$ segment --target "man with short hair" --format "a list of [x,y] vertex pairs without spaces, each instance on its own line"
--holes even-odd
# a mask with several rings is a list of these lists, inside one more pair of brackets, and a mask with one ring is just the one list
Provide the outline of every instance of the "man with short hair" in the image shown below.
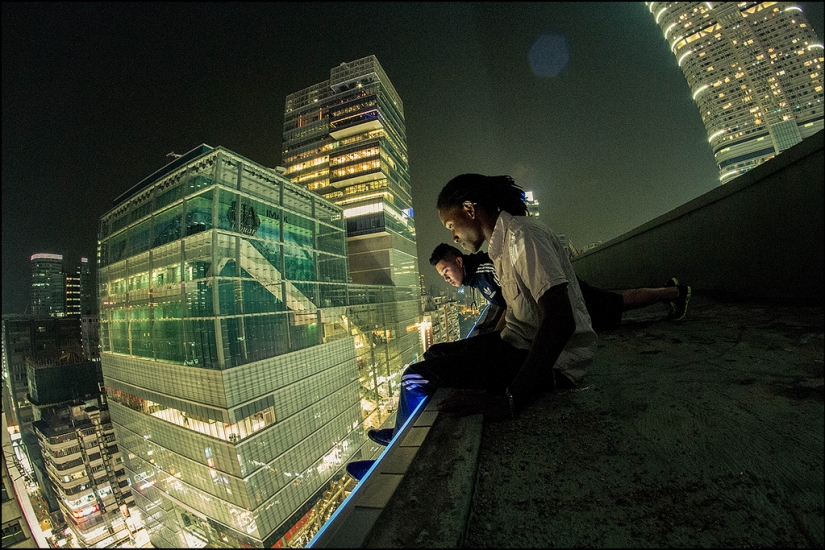
[[[628,310],[637,309],[660,303],[666,304],[669,311],[667,319],[680,320],[685,316],[691,293],[691,286],[679,284],[677,278],[672,278],[665,286],[657,288],[643,288],[614,292],[591,286],[576,276],[591,320],[593,329],[597,332],[619,328],[623,313]],[[464,254],[459,249],[442,242],[434,250],[429,261],[446,281],[453,286],[467,286],[479,289],[490,302],[500,307],[507,307],[501,296],[500,282],[495,272],[495,267],[486,252]]]

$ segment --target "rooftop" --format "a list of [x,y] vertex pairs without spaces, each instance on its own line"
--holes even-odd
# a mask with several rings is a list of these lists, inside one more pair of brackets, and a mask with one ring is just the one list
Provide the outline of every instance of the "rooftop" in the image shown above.
[[479,416],[458,418],[434,413],[434,398],[413,428],[429,434],[403,436],[362,483],[342,517],[342,528],[315,542],[314,547],[671,547],[678,546],[719,547],[767,546],[823,547],[823,310],[821,306],[781,305],[753,300],[738,300],[699,291],[692,299],[687,317],[678,323],[664,320],[665,310],[655,306],[627,313],[622,328],[601,334],[598,353],[581,388],[545,396],[513,421],[487,423]]
[[484,422],[480,415],[461,418],[439,413],[435,405],[448,390],[441,389],[393,442],[311,543],[309,547],[673,547],[783,546],[822,547],[825,543],[825,410],[823,390],[825,223],[823,213],[823,136],[821,132],[739,178],[573,260],[577,274],[595,286],[620,289],[659,285],[675,273],[695,290],[684,320],[666,321],[664,305],[627,312],[621,328],[600,335],[598,352],[582,385],[574,390],[544,396],[516,419],[497,423]]
[[598,353],[583,385],[573,392],[547,396],[515,421],[483,425],[474,492],[464,547],[698,546],[705,547],[779,546],[823,547],[823,307],[785,306],[754,301],[729,301],[697,292],[685,319],[679,322],[663,321],[663,313],[650,308],[629,313],[622,328],[601,335]]

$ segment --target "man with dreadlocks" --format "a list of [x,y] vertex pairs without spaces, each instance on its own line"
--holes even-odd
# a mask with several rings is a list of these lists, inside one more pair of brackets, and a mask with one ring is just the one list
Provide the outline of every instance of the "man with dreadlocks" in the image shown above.
[[[557,237],[547,226],[528,216],[524,191],[508,176],[488,176],[470,173],[458,176],[449,181],[438,196],[437,207],[441,222],[451,232],[453,240],[471,254],[477,252],[485,241],[499,278],[504,299],[507,305],[504,330],[450,343],[452,353],[442,353],[409,366],[403,372],[395,429],[369,430],[371,440],[387,445],[421,401],[441,387],[455,388],[454,392],[438,404],[439,410],[462,415],[483,413],[490,420],[513,418],[545,392],[573,388],[580,384],[595,354],[597,341],[572,265]],[[347,472],[359,480],[372,465],[373,460],[348,463]]]
[[[497,341],[489,337],[484,351],[471,362],[479,361],[468,370],[474,374],[468,381],[462,378],[461,368],[442,369],[439,365],[427,365],[423,378],[428,383],[418,386],[431,395],[430,384],[453,387],[458,390],[439,404],[439,410],[464,414],[483,413],[492,419],[512,417],[547,391],[572,388],[580,384],[595,353],[597,342],[576,276],[567,254],[556,235],[545,225],[528,216],[524,191],[508,176],[488,176],[477,174],[463,174],[452,179],[439,194],[437,204],[440,219],[456,243],[469,252],[477,252],[484,242],[488,242],[488,254],[494,263],[507,307],[504,327]],[[483,382],[479,388],[476,380]]]

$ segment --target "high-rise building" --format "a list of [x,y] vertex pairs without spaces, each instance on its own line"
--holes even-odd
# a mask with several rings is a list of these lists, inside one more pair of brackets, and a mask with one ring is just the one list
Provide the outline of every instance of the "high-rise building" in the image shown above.
[[65,272],[65,315],[69,317],[77,316],[81,316],[81,308],[80,299],[81,295],[80,270],[79,264],[76,269]]
[[[285,544],[329,486],[340,480],[348,460],[373,457],[380,450],[364,436],[364,424],[379,425],[389,418],[388,400],[399,383],[389,359],[400,359],[410,333],[418,343],[416,323],[399,330],[396,287],[355,284],[348,281],[346,227],[342,208],[269,169],[225,149],[202,145],[161,168],[116,199],[115,206],[101,217],[98,258],[101,361],[112,420],[133,491],[153,544],[160,547],[268,547]],[[417,312],[416,295],[408,298]]]
[[[421,320],[419,275],[403,102],[375,55],[368,56],[331,68],[328,79],[287,96],[285,103],[282,160],[285,175],[293,182],[341,206],[347,234],[349,276],[353,282],[385,286],[383,292],[392,294],[392,302],[382,305],[383,316],[375,317],[375,312],[360,316],[355,320],[358,325],[374,325],[373,343],[358,350],[365,355],[359,358],[365,401],[377,400],[387,407],[395,398],[392,386],[404,365],[416,359],[422,348],[416,327]],[[365,352],[374,346],[382,355],[378,361]]]
[[352,281],[406,287],[417,285],[418,269],[403,102],[374,55],[331,68],[329,79],[287,96],[285,104],[282,161],[291,180],[343,207],[349,241],[349,262]]
[[[80,318],[36,318],[32,316],[4,315],[2,321],[4,382],[7,386],[6,392],[9,397],[8,408],[3,407],[9,427],[15,432],[16,453],[26,458],[20,462],[28,475],[37,477],[50,513],[56,513],[58,518],[62,518],[41,452],[34,426],[37,416],[37,405],[49,401],[42,376],[48,372],[50,376],[49,382],[56,392],[78,393],[78,384],[83,381],[75,367],[79,364],[86,362],[81,341]],[[36,384],[32,387],[32,380],[41,380],[40,395]],[[92,383],[93,390],[99,390],[98,384]]]
[[57,363],[62,356],[83,356],[80,318],[35,318],[31,316],[4,315],[2,319],[2,330],[3,376],[11,403],[11,410],[7,410],[7,420],[10,426],[17,426],[21,432],[31,432],[31,424],[34,420],[31,405],[27,398],[29,392],[27,370],[27,361],[31,360],[45,363],[52,362]]
[[80,262],[67,266],[62,255],[38,253],[31,256],[31,269],[30,312],[37,317],[54,317],[77,316],[96,313],[95,295],[91,267],[87,258],[80,258]]
[[538,218],[541,216],[540,205],[539,201],[534,195],[533,191],[525,191],[525,201],[529,215],[533,217]]
[[80,315],[97,315],[98,309],[97,310],[95,283],[92,271],[92,266],[87,257],[81,257],[79,262],[75,268],[75,272],[79,282],[79,297]]
[[647,2],[648,6],[686,78],[693,99],[699,109],[720,174],[720,182],[725,183],[780,153],[823,129],[823,45],[799,7],[789,2]]
[[99,362],[100,360],[99,315],[96,314],[92,315],[83,315],[80,317],[81,327],[81,339],[84,357],[89,360]]
[[83,547],[116,547],[130,538],[130,530],[126,521],[134,502],[123,465],[122,453],[116,443],[108,409],[101,391],[103,380],[99,363],[68,355],[57,361],[28,361],[29,400],[32,404],[35,420],[33,424],[39,451],[29,453],[45,499],[55,525],[67,525]]
[[66,277],[63,270],[63,256],[58,254],[39,253],[31,255],[31,313],[38,317],[64,317],[66,313]]
[[30,522],[36,523],[37,519],[33,511],[23,505],[24,499],[28,499],[27,475],[16,457],[11,437],[6,422],[6,414],[4,410],[0,424],[0,435],[2,439],[2,476],[2,482],[0,486],[2,498],[2,549],[45,548],[48,544],[42,533],[33,533],[29,526]]

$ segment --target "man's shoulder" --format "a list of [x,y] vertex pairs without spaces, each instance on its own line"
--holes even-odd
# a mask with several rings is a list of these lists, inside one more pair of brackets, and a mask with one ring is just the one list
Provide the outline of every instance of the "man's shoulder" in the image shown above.
[[544,243],[540,248],[552,247],[557,238],[550,228],[545,224],[535,219],[524,216],[513,217],[507,227],[503,244],[509,254],[509,261],[514,264],[522,255],[528,249],[535,249],[535,246],[529,243]]
[[483,263],[490,263],[491,261],[490,257],[487,253],[483,251],[478,252],[464,255],[465,262],[476,266]]
[[543,222],[532,216],[512,216],[507,228],[509,233],[518,232],[534,232],[548,234],[554,234],[551,228]]
[[466,276],[470,277],[474,276],[479,268],[485,265],[492,265],[493,263],[488,254],[485,252],[480,251],[475,253],[464,255],[464,267]]

